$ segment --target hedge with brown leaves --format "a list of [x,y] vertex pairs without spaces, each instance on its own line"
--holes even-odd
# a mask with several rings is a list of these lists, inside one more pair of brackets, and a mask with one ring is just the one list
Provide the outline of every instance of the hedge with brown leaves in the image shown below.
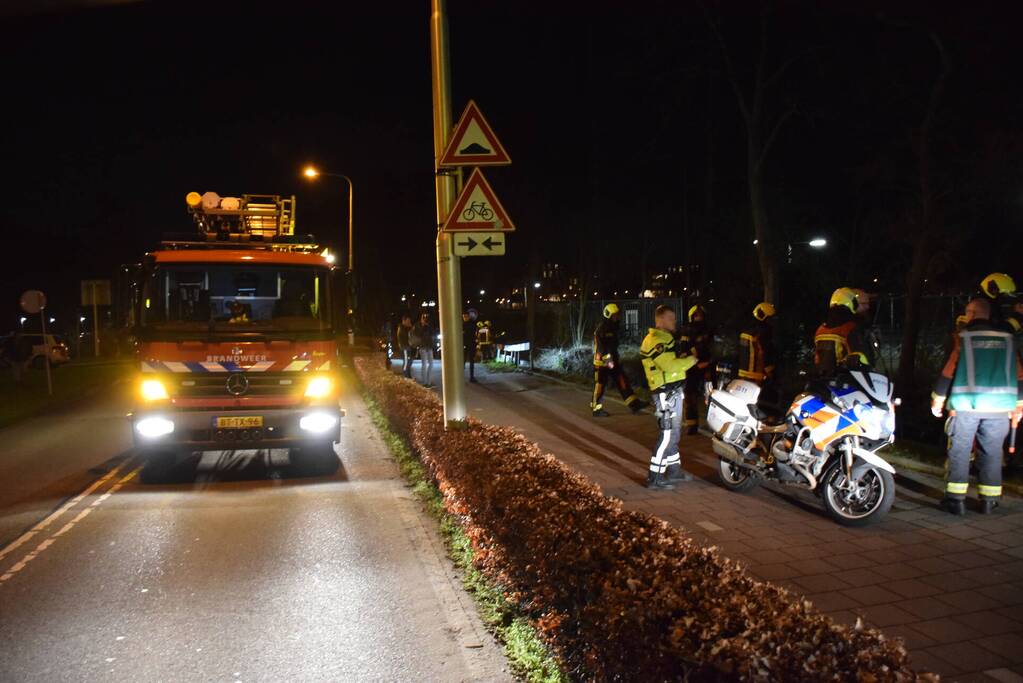
[[878,632],[838,625],[780,587],[754,580],[733,562],[696,543],[673,526],[647,515],[626,510],[620,501],[605,497],[599,488],[510,428],[487,425],[470,418],[465,431],[444,431],[442,406],[435,394],[364,359],[355,360],[362,381],[398,433],[405,437],[424,463],[442,493],[447,510],[458,518],[474,545],[476,566],[506,590],[509,599],[527,613],[572,678],[583,680],[663,680],[906,681],[922,679],[909,668],[905,648]]

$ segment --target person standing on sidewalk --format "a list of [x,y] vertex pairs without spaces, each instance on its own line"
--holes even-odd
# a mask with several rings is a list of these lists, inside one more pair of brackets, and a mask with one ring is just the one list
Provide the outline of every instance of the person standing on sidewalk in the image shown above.
[[477,330],[476,323],[478,316],[478,312],[473,307],[462,313],[462,318],[463,324],[462,328],[463,346],[465,358],[469,365],[469,382],[473,383],[477,382],[474,372],[477,349],[476,334]]
[[606,305],[603,310],[603,319],[594,332],[593,347],[594,387],[590,406],[593,417],[608,417],[609,413],[604,410],[602,401],[604,393],[609,382],[615,383],[627,407],[635,414],[649,405],[636,396],[621,366],[619,354],[619,329],[620,311],[617,304],[612,303]]
[[400,324],[397,328],[396,335],[396,343],[398,348],[402,354],[403,360],[402,373],[405,378],[411,379],[412,366],[415,351],[410,340],[410,332],[412,328],[411,316],[407,314],[402,314]]
[[706,310],[698,304],[691,307],[688,312],[688,323],[683,329],[679,340],[683,348],[698,359],[696,365],[687,373],[684,391],[685,395],[684,405],[686,433],[691,436],[697,434],[699,423],[699,403],[707,391],[706,385],[713,382],[714,364],[712,358],[712,349],[713,333],[706,319]]
[[1011,417],[1023,410],[1023,365],[1016,353],[1013,335],[1007,328],[990,322],[992,304],[987,300],[979,297],[971,300],[966,307],[966,325],[956,337],[952,350],[934,387],[931,410],[935,417],[941,417],[947,401],[951,412],[945,426],[948,437],[946,491],[940,507],[952,514],[965,515],[965,498],[968,490],[970,457],[975,441],[978,452],[978,488],[982,514],[990,514],[998,504],[1002,491],[1002,446],[1009,432]]
[[423,312],[420,316],[418,323],[410,330],[410,340],[413,345],[418,347],[418,351],[421,364],[421,382],[424,386],[429,388],[434,386],[431,380],[432,368],[434,357],[434,347],[435,331],[429,319],[429,313]]
[[674,489],[673,481],[689,481],[693,476],[681,468],[679,449],[682,416],[683,386],[687,371],[696,364],[697,359],[691,355],[675,339],[677,319],[673,307],[661,304],[655,311],[655,328],[650,328],[640,347],[640,353],[645,374],[653,398],[660,436],[651,458],[647,482],[647,488]]

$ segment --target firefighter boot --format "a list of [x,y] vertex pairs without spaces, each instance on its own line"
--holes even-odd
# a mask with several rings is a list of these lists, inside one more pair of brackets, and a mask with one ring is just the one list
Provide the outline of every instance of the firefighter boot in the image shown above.
[[980,510],[981,514],[991,514],[999,504],[998,497],[980,496]]
[[941,501],[940,508],[954,515],[961,516],[965,515],[965,502],[963,499],[959,499],[946,497]]
[[598,406],[592,409],[592,417],[609,417],[611,414],[604,410],[602,406]]
[[693,475],[682,468],[680,464],[674,464],[667,466],[665,476],[669,482],[674,482],[678,481],[687,482],[693,480]]
[[671,490],[675,488],[675,485],[670,482],[665,474],[657,474],[653,472],[648,472],[648,477],[646,485],[647,488],[654,489]]

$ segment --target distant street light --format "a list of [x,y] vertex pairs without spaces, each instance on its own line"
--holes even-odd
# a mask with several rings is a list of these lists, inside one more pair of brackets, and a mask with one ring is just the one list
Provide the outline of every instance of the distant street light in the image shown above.
[[535,289],[539,289],[541,287],[541,283],[539,282],[534,282],[534,285],[533,285]]

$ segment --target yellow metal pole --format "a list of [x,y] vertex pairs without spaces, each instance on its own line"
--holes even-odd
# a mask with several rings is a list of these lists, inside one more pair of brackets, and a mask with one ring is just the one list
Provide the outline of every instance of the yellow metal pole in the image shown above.
[[347,181],[349,193],[348,194],[348,272],[351,273],[354,271],[354,253],[353,230],[353,197],[354,193],[353,184],[350,178],[346,174],[343,178]]
[[449,234],[439,229],[445,222],[455,201],[455,178],[447,173],[442,173],[438,163],[446,147],[452,128],[450,85],[450,61],[448,49],[448,31],[445,0],[432,0],[431,29],[431,51],[433,98],[433,118],[435,153],[435,174],[438,233],[436,243],[436,249],[442,361],[442,383],[445,426],[450,429],[464,428],[467,413],[464,396],[460,266],[460,259],[453,254],[453,240]]
[[98,311],[98,302],[96,281],[91,282],[92,301],[93,305],[94,349],[94,357],[99,358],[99,334]]

